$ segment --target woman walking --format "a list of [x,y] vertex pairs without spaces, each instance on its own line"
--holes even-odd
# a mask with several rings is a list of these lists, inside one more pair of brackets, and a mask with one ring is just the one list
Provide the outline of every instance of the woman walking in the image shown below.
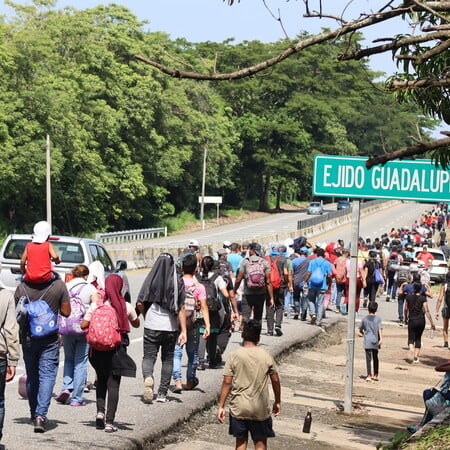
[[436,320],[440,319],[439,318],[439,312],[442,304],[442,308],[441,312],[443,321],[443,335],[444,341],[443,348],[449,348],[448,341],[448,330],[450,315],[450,271],[448,271],[446,277],[446,281],[441,287],[436,306],[436,312],[435,310]]
[[421,339],[425,326],[425,314],[429,321],[430,321],[431,327],[434,331],[435,326],[430,313],[426,296],[422,292],[422,283],[413,283],[413,294],[406,294],[404,316],[405,320],[408,324],[408,335],[409,357],[410,362],[419,363],[419,358],[421,347]]
[[[127,353],[126,348],[129,343],[128,334],[130,330],[129,324],[138,329],[140,322],[135,311],[127,301],[122,297],[121,292],[124,280],[117,274],[113,274],[105,279],[105,299],[92,302],[81,325],[82,329],[88,328],[94,311],[103,302],[111,305],[117,315],[118,329],[121,335],[121,343],[116,349],[104,351],[90,349],[89,359],[96,372],[97,379],[96,388],[97,413],[96,418],[96,429],[103,429],[107,432],[116,432],[117,428],[114,423],[119,397],[119,389],[122,376],[136,377],[136,365]],[[106,396],[108,399],[106,408]]]
[[[60,394],[57,396],[56,401],[62,404],[66,403],[67,399],[71,396],[71,406],[84,406],[83,394],[86,380],[88,361],[88,346],[85,333],[80,328],[81,320],[76,324],[72,324],[71,329],[65,329],[60,326],[60,330],[64,352],[64,359],[63,382]],[[87,310],[91,302],[97,300],[97,289],[91,284],[87,282],[89,271],[88,267],[84,265],[77,265],[72,271],[73,279],[67,283],[67,288],[71,299],[81,300],[83,304],[79,305],[80,312]],[[69,324],[72,317],[61,319]],[[62,334],[66,332],[71,334]]]

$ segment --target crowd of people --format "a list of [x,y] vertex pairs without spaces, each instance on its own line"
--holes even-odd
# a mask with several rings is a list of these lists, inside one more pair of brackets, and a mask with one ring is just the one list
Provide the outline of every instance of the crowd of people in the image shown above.
[[[134,308],[124,294],[124,271],[105,277],[103,266],[97,261],[89,266],[79,265],[72,270],[73,279],[66,285],[52,269],[52,262],[59,263],[58,256],[48,241],[51,229],[43,223],[36,224],[33,240],[27,246],[21,265],[25,277],[13,296],[4,290],[0,312],[3,316],[4,358],[0,362],[0,376],[5,382],[13,379],[18,359],[19,335],[27,374],[26,389],[34,432],[46,432],[48,412],[58,371],[60,341],[64,349],[65,358],[62,385],[55,401],[75,407],[86,406],[83,395],[87,387],[88,362],[96,371],[96,428],[111,432],[117,431],[115,420],[122,376],[136,377],[136,364],[128,354],[130,326],[139,328],[142,319],[144,330],[142,369],[143,379],[142,400],[146,403],[166,403],[169,389],[176,393],[194,389],[199,383],[196,371],[221,368],[223,355],[232,332],[241,332],[246,350],[227,358],[218,419],[224,421],[224,401],[231,392],[233,426],[229,430],[239,440],[250,431],[255,442],[273,435],[270,413],[279,414],[279,381],[275,364],[266,353],[255,351],[264,323],[267,336],[283,336],[283,321],[286,316],[320,328],[329,311],[345,315],[352,300],[358,315],[361,305],[368,308],[368,316],[361,321],[359,332],[364,338],[368,381],[377,381],[379,376],[378,350],[382,343],[382,321],[377,315],[379,301],[398,302],[398,324],[408,326],[409,359],[411,363],[420,363],[421,338],[427,317],[433,330],[441,315],[443,319],[444,348],[448,348],[448,323],[450,315],[450,274],[441,288],[433,319],[427,299],[432,297],[429,270],[434,261],[428,247],[438,247],[448,256],[446,229],[450,224],[446,204],[426,212],[408,228],[394,229],[376,239],[358,239],[355,298],[350,298],[350,245],[343,242],[313,243],[303,236],[272,244],[267,248],[256,242],[225,242],[215,255],[202,255],[198,241],[192,239],[178,260],[168,253],[161,253],[143,283]],[[233,383],[251,383],[248,373],[251,369],[243,363],[248,352],[252,352],[252,368],[261,367],[260,382],[265,385],[262,403],[267,404],[267,375],[272,382],[276,400],[273,408],[264,409],[264,418],[251,404],[262,405],[254,384],[243,408]],[[158,354],[161,359],[161,372],[157,389],[154,380],[154,370]],[[4,383],[0,385],[0,432],[3,423]],[[187,366],[184,384],[181,362],[184,349],[187,355]],[[266,422],[262,431],[254,428],[253,420]]]

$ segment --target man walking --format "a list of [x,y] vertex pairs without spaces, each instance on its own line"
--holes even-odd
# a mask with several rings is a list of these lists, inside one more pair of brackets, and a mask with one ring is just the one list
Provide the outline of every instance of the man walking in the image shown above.
[[307,273],[305,278],[305,282],[308,282],[308,294],[309,308],[311,316],[311,324],[321,325],[324,311],[323,305],[325,293],[328,286],[331,281],[332,271],[330,262],[325,259],[325,250],[319,247],[315,249],[316,254],[316,258],[312,259],[309,264]]
[[248,322],[253,310],[253,318],[261,323],[263,311],[267,291],[269,298],[269,307],[273,307],[274,303],[273,292],[270,277],[270,265],[262,256],[261,245],[257,243],[251,243],[249,247],[249,257],[242,260],[239,269],[234,288],[235,292],[238,290],[242,280],[244,280],[244,291],[242,301],[242,310],[243,322]]
[[19,357],[19,340],[18,325],[16,320],[14,298],[11,292],[5,289],[0,289],[0,322],[2,325],[0,331],[0,441],[2,439],[5,411],[5,383],[10,381],[14,378]]
[[[27,314],[22,315],[19,321],[21,342],[27,377],[26,386],[30,410],[31,419],[34,424],[34,432],[41,433],[46,432],[47,415],[57,374],[59,362],[59,352],[60,346],[58,336],[57,318],[58,314],[68,317],[71,311],[69,294],[65,284],[62,280],[58,279],[49,284],[33,284],[24,281],[17,288],[14,295],[16,304],[26,305]],[[34,323],[31,311],[34,307],[46,308],[45,321],[39,316],[39,323]]]

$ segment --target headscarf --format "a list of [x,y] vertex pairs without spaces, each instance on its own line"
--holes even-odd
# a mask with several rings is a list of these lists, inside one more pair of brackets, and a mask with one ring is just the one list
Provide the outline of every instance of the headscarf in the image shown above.
[[105,270],[103,265],[100,261],[96,260],[89,265],[89,273],[87,281],[92,284],[96,287],[101,289],[105,289]]
[[112,274],[106,278],[105,283],[105,300],[108,300],[113,308],[115,309],[117,315],[119,330],[120,333],[128,333],[130,330],[125,300],[121,294],[121,290],[123,285],[123,280],[118,274]]
[[172,255],[165,253],[161,253],[144,281],[137,299],[137,303],[143,303],[146,310],[153,303],[158,304],[174,313],[178,313],[180,306],[184,304],[185,292],[184,287],[184,283],[180,275],[176,269]]

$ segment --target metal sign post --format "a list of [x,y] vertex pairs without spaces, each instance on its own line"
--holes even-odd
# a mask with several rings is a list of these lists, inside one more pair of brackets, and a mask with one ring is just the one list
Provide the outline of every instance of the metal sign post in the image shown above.
[[355,309],[357,286],[358,245],[360,218],[360,200],[354,200],[352,204],[352,218],[350,255],[351,259],[350,263],[349,292],[349,302],[347,306],[348,310],[347,345],[347,354],[345,380],[344,407],[344,413],[352,413],[353,374],[354,370],[355,324]]
[[220,196],[204,196],[204,194],[201,196],[199,196],[199,203],[201,204],[201,208],[202,214],[201,212],[202,221],[202,225],[203,223],[202,229],[204,229],[203,212],[204,208],[204,204],[209,203],[215,203],[217,206],[217,224],[219,224],[219,205],[222,204],[222,197]]

